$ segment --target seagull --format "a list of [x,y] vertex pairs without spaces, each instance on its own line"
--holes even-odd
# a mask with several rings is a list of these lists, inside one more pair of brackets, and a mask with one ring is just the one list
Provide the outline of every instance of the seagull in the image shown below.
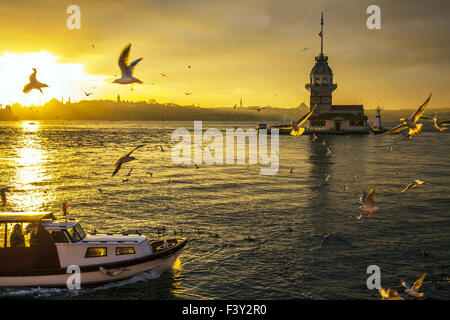
[[236,109],[237,105],[236,103],[233,108]]
[[345,187],[345,191],[348,191],[349,189],[349,185],[347,183],[343,186]]
[[140,58],[135,60],[129,64],[129,54],[131,46],[131,42],[129,44],[125,46],[120,55],[118,63],[122,74],[122,77],[118,79],[114,80],[113,84],[114,83],[123,84],[144,83],[142,81],[132,76],[135,66],[144,58]]
[[197,169],[201,168],[196,164],[194,164],[196,169]]
[[424,293],[419,293],[418,291],[426,275],[426,273],[424,273],[413,285],[410,289],[404,281],[402,279],[401,284],[406,288],[405,293],[407,293],[409,295],[416,297],[423,297],[424,295]]
[[2,201],[3,206],[5,206],[7,201],[6,196],[6,192],[10,191],[8,187],[2,187],[4,188],[0,188],[0,193]]
[[164,77],[167,77],[167,75],[163,73],[160,74]]
[[38,89],[41,93],[43,93],[41,89],[41,88],[48,87],[48,85],[40,82],[36,79],[36,75],[37,71],[36,68],[32,68],[33,72],[29,77],[29,81],[31,81],[26,85],[24,86],[23,91],[24,93],[28,93],[32,90],[34,89]]
[[161,152],[165,152],[165,151],[161,145],[159,145],[159,146],[161,150]]
[[93,93],[88,93],[84,91],[83,91],[87,97],[88,96],[92,94]]
[[402,191],[403,192],[405,192],[416,186],[424,184],[425,184],[427,183],[421,180],[413,180],[415,181],[411,181]]
[[137,159],[134,157],[130,156],[133,152],[139,148],[143,147],[145,145],[140,145],[138,146],[125,155],[119,158],[114,165],[115,169],[113,173],[112,172],[112,176],[116,175],[116,174],[120,169],[122,165],[123,164],[131,161]]
[[313,141],[317,140],[317,137],[318,139],[316,132],[315,134],[314,132],[312,141],[315,142]]
[[408,135],[411,136],[420,133],[421,130],[423,126],[423,124],[417,124],[416,122],[420,119],[424,112],[427,105],[431,98],[431,92],[429,96],[426,100],[410,117],[411,118],[402,118],[400,119],[403,123],[391,129],[384,133],[385,134],[393,134],[409,128],[409,130]]
[[293,174],[293,168],[291,168],[290,171],[291,174]]
[[149,172],[146,172],[146,174],[149,174],[151,178],[153,177],[153,173]]
[[322,240],[321,245],[322,247],[324,243],[329,237],[334,236],[336,235],[332,232],[330,232],[324,235],[323,236],[324,239]]
[[289,133],[294,136],[299,136],[303,134],[305,130],[305,128],[300,127],[313,113],[315,110],[317,105],[315,105],[311,111],[306,114],[296,121],[291,121],[291,125],[285,125],[271,126],[274,128],[287,129],[291,129],[293,130]]
[[326,174],[325,179],[325,183],[327,183],[330,177],[330,174]]
[[391,151],[392,153],[393,148],[392,144],[391,146],[390,144],[389,151]]
[[379,209],[379,208],[374,206],[374,201],[375,187],[371,189],[370,189],[369,193],[367,193],[363,192],[360,197],[360,201],[362,205],[359,207],[363,212],[368,213],[368,218],[372,217],[373,212]]
[[193,93],[189,92],[186,92],[185,95],[191,95]]
[[428,120],[429,120],[433,121],[434,127],[438,130],[442,132],[443,131],[447,130],[447,128],[442,127],[445,126],[450,125],[450,120],[446,120],[442,121],[437,119],[436,114],[435,113],[435,116],[431,118],[430,117],[422,116],[421,118]]
[[303,52],[311,48],[304,48],[299,52]]
[[403,300],[405,299],[400,296],[399,296],[397,291],[392,289],[389,289],[385,290],[382,288],[381,288],[378,290],[382,298],[382,300]]
[[330,150],[327,146],[327,156],[331,155],[332,153],[331,148]]
[[131,173],[133,169],[133,166],[128,173],[127,176],[131,176]]

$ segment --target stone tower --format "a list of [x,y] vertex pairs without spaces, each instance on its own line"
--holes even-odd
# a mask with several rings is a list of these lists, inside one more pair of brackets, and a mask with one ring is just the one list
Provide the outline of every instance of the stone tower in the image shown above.
[[323,14],[322,12],[321,23],[321,32],[318,34],[321,38],[321,52],[319,56],[315,57],[316,62],[310,73],[310,83],[306,84],[305,87],[310,93],[310,110],[317,104],[315,114],[322,114],[331,112],[332,98],[332,92],[337,88],[337,84],[333,83],[333,74],[331,69],[328,64],[328,57],[323,55],[323,39],[324,35],[323,30]]

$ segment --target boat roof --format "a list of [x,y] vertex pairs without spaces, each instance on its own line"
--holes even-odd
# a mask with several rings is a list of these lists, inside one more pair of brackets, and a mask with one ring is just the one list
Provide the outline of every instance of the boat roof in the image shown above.
[[4,213],[0,213],[0,222],[37,222],[42,220],[43,219],[55,219],[55,216],[50,212],[2,212]]

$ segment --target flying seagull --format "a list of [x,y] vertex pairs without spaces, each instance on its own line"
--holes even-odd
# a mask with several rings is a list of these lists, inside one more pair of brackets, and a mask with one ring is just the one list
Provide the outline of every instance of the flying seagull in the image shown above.
[[122,165],[123,164],[131,161],[137,159],[134,157],[130,156],[133,152],[139,148],[143,147],[145,145],[140,145],[138,146],[125,155],[119,158],[114,165],[115,169],[113,173],[112,172],[112,176],[116,175],[117,173],[120,169]]
[[368,218],[372,217],[373,212],[379,209],[379,208],[374,206],[374,199],[375,189],[377,188],[373,187],[375,188],[370,189],[369,193],[367,193],[363,192],[360,197],[360,201],[362,205],[359,207],[363,212],[368,213]]
[[421,118],[428,120],[433,121],[434,127],[438,130],[442,132],[443,131],[447,130],[447,128],[442,127],[450,125],[450,120],[444,120],[442,121],[438,119],[437,118],[435,113],[435,116],[431,118],[430,117],[422,116]]
[[424,184],[425,184],[427,183],[421,180],[413,180],[415,181],[411,181],[402,191],[403,192],[405,192],[416,186]]
[[417,124],[416,122],[420,119],[424,112],[427,105],[431,98],[431,92],[429,96],[426,100],[410,117],[411,118],[401,118],[402,124],[399,125],[391,129],[384,133],[385,134],[394,134],[409,128],[409,130],[408,135],[411,136],[420,133],[421,130],[423,126],[423,124]]
[[378,290],[382,298],[382,300],[403,300],[405,299],[400,296],[399,296],[397,291],[392,289],[389,289],[385,290],[382,288],[381,288]]
[[290,125],[284,125],[272,126],[272,128],[288,129],[292,129],[293,130],[289,133],[294,136],[299,136],[303,134],[305,130],[305,128],[300,127],[304,122],[308,120],[308,118],[312,115],[315,110],[317,105],[315,105],[311,111],[306,114],[296,121],[292,121]]
[[29,80],[30,82],[26,85],[24,86],[23,91],[25,93],[29,93],[31,90],[36,89],[43,93],[41,88],[48,87],[48,85],[40,82],[36,79],[36,75],[37,71],[36,68],[33,68],[33,73],[29,76]]
[[92,94],[93,93],[88,93],[84,91],[83,91],[87,97],[88,96]]
[[404,281],[402,279],[401,284],[406,288],[405,293],[407,293],[409,295],[416,297],[423,297],[424,295],[424,293],[419,293],[418,291],[426,275],[426,273],[424,273],[413,285],[410,289]]
[[129,44],[125,46],[120,55],[118,63],[122,74],[121,78],[114,80],[113,84],[114,83],[123,84],[144,83],[142,81],[132,76],[135,66],[144,58],[140,58],[135,60],[129,64],[129,54],[131,46],[131,42]]

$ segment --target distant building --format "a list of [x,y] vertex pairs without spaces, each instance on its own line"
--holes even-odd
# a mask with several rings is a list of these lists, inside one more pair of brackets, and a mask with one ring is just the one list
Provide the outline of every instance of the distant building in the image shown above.
[[0,104],[0,121],[15,121],[19,120],[19,117],[14,115],[12,112],[11,106],[8,105],[3,108],[1,107],[2,105]]
[[373,125],[373,129],[380,130],[382,130],[383,129],[381,121],[380,108],[379,106],[376,111],[376,116]]
[[309,129],[312,131],[325,131],[329,132],[352,131],[364,133],[368,133],[367,116],[364,115],[364,110],[363,105],[332,105],[332,92],[337,88],[337,84],[333,82],[333,73],[328,64],[328,57],[323,55],[323,13],[321,19],[321,31],[319,35],[321,38],[321,52],[319,56],[315,57],[316,62],[310,73],[310,82],[304,86],[310,93],[310,111],[317,104],[316,110],[309,119]]

